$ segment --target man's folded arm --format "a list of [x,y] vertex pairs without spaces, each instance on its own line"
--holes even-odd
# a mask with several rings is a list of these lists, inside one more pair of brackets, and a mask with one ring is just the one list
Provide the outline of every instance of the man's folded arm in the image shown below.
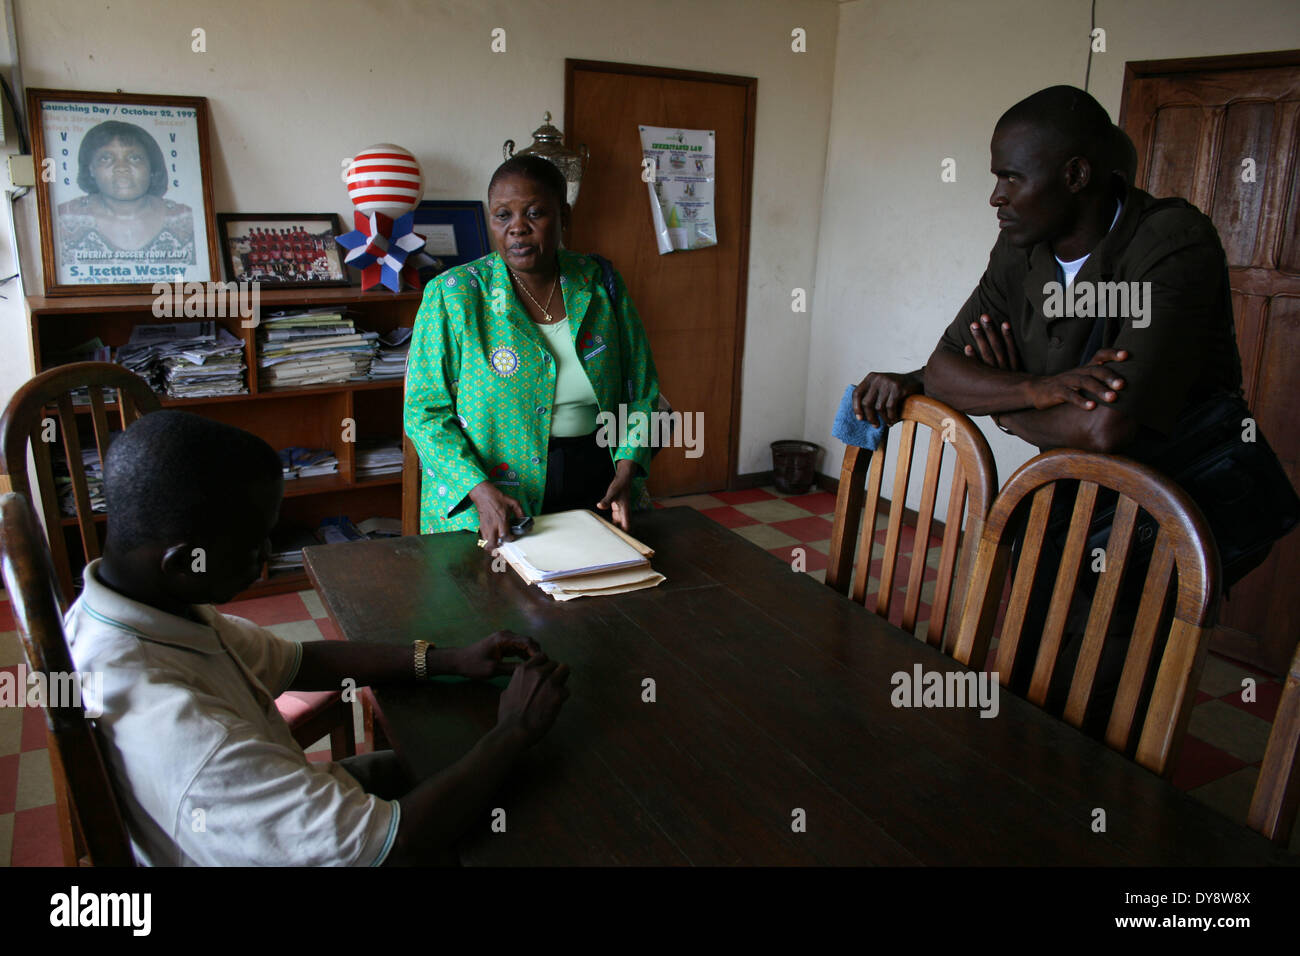
[[1028,386],[1036,376],[1020,371],[1008,371],[991,367],[953,350],[946,340],[939,343],[925,366],[923,379],[927,395],[969,415],[990,415],[1033,408]]
[[[1048,393],[1053,390],[1083,397],[1074,379],[1086,382],[1092,373],[1070,370],[1059,376],[1037,376],[1026,372],[999,370],[954,351],[942,340],[926,365],[926,393],[969,415],[993,415],[998,424],[1041,449],[1068,447],[1104,453],[1122,452],[1139,434],[1139,423],[1125,410],[1091,399],[1093,407],[1087,408]],[[1044,382],[1053,386],[1045,391]]]
[[1063,404],[1045,409],[1030,409],[998,415],[996,419],[999,424],[1016,435],[1045,451],[1052,448],[1066,447],[1107,454],[1122,453],[1136,438],[1140,430],[1138,423],[1122,410],[1108,406],[1099,406],[1090,410]]

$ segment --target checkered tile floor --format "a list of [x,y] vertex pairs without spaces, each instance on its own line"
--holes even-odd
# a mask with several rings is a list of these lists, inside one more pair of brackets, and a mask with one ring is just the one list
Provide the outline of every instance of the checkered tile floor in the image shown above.
[[[1278,680],[1213,654],[1207,659],[1182,756],[1173,783],[1243,825],[1281,690]],[[0,707],[0,866],[60,865],[61,859],[43,714],[28,708]],[[784,561],[805,560],[806,573],[823,581],[833,521],[834,496],[821,492],[791,497],[769,488],[665,499],[656,507],[692,507]],[[222,609],[264,626],[288,640],[307,641],[338,638],[315,592],[305,591],[235,603]],[[22,654],[7,600],[0,592],[0,669],[15,673]],[[939,541],[932,539],[928,548],[923,599],[932,595]],[[906,528],[901,539],[899,581],[905,581],[914,540]],[[358,751],[368,752],[371,741],[364,739],[359,706],[355,713]],[[1242,702],[1242,679],[1256,679],[1257,700]],[[877,588],[882,547],[876,544],[869,594]],[[311,760],[329,760],[327,740],[308,750]],[[895,599],[890,615],[897,622],[902,602]],[[1299,826],[1290,850],[1300,852]]]

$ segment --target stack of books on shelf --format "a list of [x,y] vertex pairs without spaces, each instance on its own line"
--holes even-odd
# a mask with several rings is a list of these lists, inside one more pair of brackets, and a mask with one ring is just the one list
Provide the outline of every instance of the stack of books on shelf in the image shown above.
[[356,452],[356,477],[358,481],[401,473],[403,463],[403,453],[400,439],[379,439],[358,441]]
[[142,324],[135,327],[127,344],[118,349],[116,361],[146,380],[154,390],[170,398],[202,398],[247,393],[243,342],[223,327],[211,321],[188,323]]
[[314,532],[300,525],[286,524],[274,530],[271,536],[271,554],[268,560],[268,571],[273,572],[297,571],[303,568],[302,548],[318,544],[330,544],[397,536],[401,533],[399,519],[386,517],[372,517],[355,524],[346,516],[325,518]]
[[378,332],[357,332],[353,320],[337,307],[315,310],[275,314],[263,320],[258,339],[258,363],[260,379],[267,389],[302,387],[368,379],[378,346]]
[[[79,362],[112,362],[111,347],[104,345],[100,337],[94,337],[66,351],[49,353],[44,364],[45,368]],[[90,390],[87,385],[70,391],[70,397],[75,405],[85,405],[90,403]],[[117,392],[115,388],[104,386],[101,391],[104,402],[112,404],[117,401]]]
[[[81,447],[81,457],[86,479],[88,496],[92,512],[103,513],[107,510],[103,487],[103,470],[97,449],[92,441],[89,447]],[[58,453],[53,458],[55,488],[59,496],[59,506],[62,514],[71,517],[76,515],[75,492],[67,463],[66,453]]]
[[279,451],[284,481],[300,478],[305,478],[336,474],[338,470],[338,461],[333,452],[327,449],[310,449],[294,446]]
[[370,540],[401,535],[400,519],[383,517],[372,517],[355,524],[346,516],[324,518],[316,531],[316,536],[321,543],[329,544],[363,540]]
[[271,550],[267,565],[270,573],[299,571],[303,569],[302,548],[320,543],[316,535],[310,530],[301,526],[290,524],[278,526],[271,534]]
[[381,337],[379,341],[379,351],[372,364],[370,374],[371,380],[379,380],[403,378],[405,374],[412,330],[408,327],[399,327]]
[[364,520],[357,524],[357,528],[370,539],[397,537],[402,535],[401,520],[397,518],[376,516]]

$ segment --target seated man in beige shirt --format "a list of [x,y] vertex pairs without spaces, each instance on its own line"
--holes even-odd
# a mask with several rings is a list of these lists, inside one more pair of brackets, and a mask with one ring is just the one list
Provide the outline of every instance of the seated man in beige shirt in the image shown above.
[[332,641],[296,644],[210,606],[230,600],[258,577],[268,551],[267,537],[277,520],[283,485],[277,452],[259,438],[233,427],[183,412],[163,411],[142,417],[116,438],[104,464],[109,523],[103,558],[86,566],[84,591],[64,621],[77,670],[103,674],[102,716],[97,723],[138,862],[154,865],[373,865],[446,860],[456,838],[476,819],[518,755],[548,731],[566,697],[567,667],[550,662],[532,639],[500,631],[468,647],[426,649],[426,674],[486,678],[514,672],[500,702],[498,723],[466,756],[426,781],[414,781],[391,751],[331,764],[310,763],[273,703],[286,690],[323,690],[417,679],[412,647],[360,645]]

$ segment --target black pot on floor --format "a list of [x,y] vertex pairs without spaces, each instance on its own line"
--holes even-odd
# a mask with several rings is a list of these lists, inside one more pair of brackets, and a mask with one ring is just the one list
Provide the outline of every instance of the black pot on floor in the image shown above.
[[815,459],[820,446],[810,442],[799,440],[784,440],[771,443],[773,462],[773,483],[778,490],[787,494],[804,494],[810,490],[815,480]]

